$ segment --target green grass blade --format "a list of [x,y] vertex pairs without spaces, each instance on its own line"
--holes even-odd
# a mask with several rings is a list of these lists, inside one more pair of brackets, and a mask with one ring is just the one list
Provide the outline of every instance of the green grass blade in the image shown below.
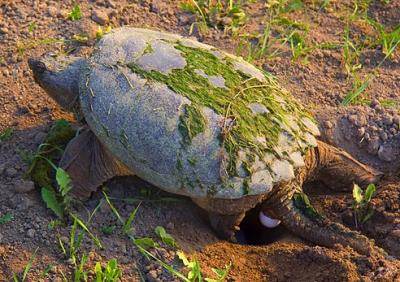
[[37,247],[36,249],[31,257],[28,262],[24,270],[22,278],[22,281],[26,281],[25,280],[27,276],[27,275],[31,269],[32,268],[33,260],[35,259],[37,250],[39,249]]

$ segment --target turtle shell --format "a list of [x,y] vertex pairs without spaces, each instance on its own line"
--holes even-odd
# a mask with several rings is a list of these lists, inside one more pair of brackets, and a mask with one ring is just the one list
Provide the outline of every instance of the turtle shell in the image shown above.
[[211,46],[177,35],[140,28],[124,27],[105,35],[97,44],[80,79],[80,99],[82,110],[88,124],[99,139],[114,155],[140,177],[166,191],[194,197],[239,198],[243,196],[268,193],[275,184],[295,178],[296,169],[304,165],[303,157],[308,148],[318,145],[314,136],[319,134],[318,128],[311,117],[304,109],[286,90],[279,86],[272,76],[241,59]]

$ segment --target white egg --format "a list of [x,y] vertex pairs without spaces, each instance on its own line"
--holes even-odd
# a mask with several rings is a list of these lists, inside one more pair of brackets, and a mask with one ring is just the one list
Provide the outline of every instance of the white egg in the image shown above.
[[280,220],[271,218],[267,216],[261,211],[259,213],[259,219],[262,225],[268,228],[274,228],[278,226],[281,222]]

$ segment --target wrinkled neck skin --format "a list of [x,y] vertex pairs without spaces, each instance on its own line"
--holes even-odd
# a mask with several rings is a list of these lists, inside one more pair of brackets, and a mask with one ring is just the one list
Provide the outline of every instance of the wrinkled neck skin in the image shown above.
[[74,57],[68,57],[54,58],[48,57],[39,60],[29,59],[28,63],[33,72],[35,80],[46,92],[52,98],[64,109],[70,111],[79,111],[79,89],[78,84],[81,71],[86,64],[86,60],[84,58]]

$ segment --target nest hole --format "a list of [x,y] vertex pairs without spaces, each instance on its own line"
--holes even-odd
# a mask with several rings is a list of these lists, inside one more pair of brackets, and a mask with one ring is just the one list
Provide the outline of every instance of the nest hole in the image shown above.
[[287,229],[281,225],[271,229],[264,226],[259,222],[258,215],[260,210],[259,206],[247,212],[245,217],[240,225],[240,231],[236,233],[237,242],[242,245],[266,245],[278,241],[284,237],[284,235],[288,233]]

